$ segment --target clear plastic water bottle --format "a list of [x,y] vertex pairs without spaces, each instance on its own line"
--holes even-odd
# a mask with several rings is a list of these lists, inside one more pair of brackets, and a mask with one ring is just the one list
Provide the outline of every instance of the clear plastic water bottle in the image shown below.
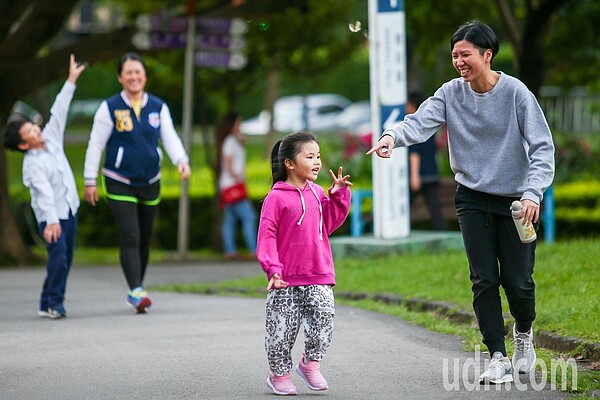
[[537,239],[537,235],[535,229],[531,223],[524,225],[522,222],[522,218],[519,218],[522,208],[521,202],[517,200],[513,202],[510,208],[514,223],[516,227],[520,240],[524,243],[529,243]]

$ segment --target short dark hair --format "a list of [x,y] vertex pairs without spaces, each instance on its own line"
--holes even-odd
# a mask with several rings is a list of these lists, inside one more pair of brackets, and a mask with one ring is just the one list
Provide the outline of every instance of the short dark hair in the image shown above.
[[421,92],[416,91],[414,92],[409,93],[407,101],[415,106],[415,109],[419,109],[418,108],[425,99],[421,93]]
[[494,31],[486,24],[477,21],[473,21],[461,25],[453,35],[450,41],[450,50],[452,51],[455,45],[458,41],[465,40],[471,43],[480,49],[480,53],[483,54],[487,49],[491,49],[492,53],[491,61],[499,50],[499,45],[497,37]]
[[145,63],[143,59],[139,54],[133,52],[129,52],[121,56],[117,68],[118,75],[120,75],[122,71],[125,62],[129,60],[137,61],[141,63],[144,69],[144,71],[146,71],[146,67]]
[[222,151],[224,142],[226,138],[230,135],[232,129],[236,121],[241,118],[237,112],[231,111],[222,117],[218,124],[216,132],[216,159],[215,166],[217,179],[221,175],[221,171]]
[[23,125],[28,121],[24,120],[16,120],[8,123],[5,129],[3,136],[3,146],[7,149],[15,151],[25,152],[26,151],[19,148],[19,144],[24,143],[19,131]]

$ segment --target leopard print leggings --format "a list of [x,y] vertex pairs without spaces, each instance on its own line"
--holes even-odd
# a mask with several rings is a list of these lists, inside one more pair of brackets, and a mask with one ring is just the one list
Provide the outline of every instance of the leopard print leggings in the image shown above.
[[266,324],[265,347],[270,370],[279,377],[288,373],[293,367],[291,352],[299,331],[301,322],[304,328],[304,352],[307,360],[322,360],[331,342],[333,332],[334,304],[333,288],[329,285],[308,285],[269,290],[266,303]]

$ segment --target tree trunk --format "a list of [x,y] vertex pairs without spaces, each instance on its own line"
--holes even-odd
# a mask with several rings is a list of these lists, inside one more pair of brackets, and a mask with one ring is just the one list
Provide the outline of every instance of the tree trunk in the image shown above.
[[12,211],[10,205],[8,191],[8,178],[7,169],[1,167],[6,165],[5,152],[4,147],[0,146],[0,241],[0,265],[12,265],[25,266],[31,261],[31,253],[25,244],[19,231]]
[[[66,79],[68,71],[68,58],[71,53],[76,54],[77,58],[91,62],[109,59],[132,49],[131,37],[136,31],[131,27],[125,27],[113,32],[94,34],[75,39],[61,46],[53,48],[49,43],[63,29],[64,23],[77,3],[77,0],[66,0],[58,2],[50,2],[46,0],[30,0],[17,2],[0,2],[0,14],[6,17],[7,21],[19,21],[19,24],[0,24],[0,36],[6,40],[0,45],[0,57],[3,61],[0,66],[0,140],[8,116],[15,101],[32,94],[54,81]],[[16,220],[10,205],[7,167],[4,147],[0,145],[0,265],[26,265],[32,262],[34,258],[19,231]],[[47,114],[46,110],[40,110]]]
[[532,93],[537,97],[544,81],[545,69],[543,51],[543,34],[539,25],[539,20],[535,24],[527,23],[521,42],[522,46],[521,51],[519,51],[518,64],[520,68],[519,73],[519,77]]

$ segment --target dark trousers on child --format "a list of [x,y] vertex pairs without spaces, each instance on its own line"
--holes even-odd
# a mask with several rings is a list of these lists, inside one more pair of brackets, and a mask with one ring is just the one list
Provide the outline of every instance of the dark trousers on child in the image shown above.
[[[60,220],[61,230],[61,234],[56,243],[46,243],[46,247],[48,255],[46,266],[46,274],[40,299],[40,311],[46,311],[50,308],[64,314],[66,313],[64,306],[65,293],[68,275],[72,264],[77,226],[77,215],[73,215],[69,214],[69,218],[65,220]],[[45,221],[38,225],[40,233],[43,238],[43,232],[47,224]]]
[[498,350],[506,356],[504,322],[499,287],[503,286],[511,314],[515,319],[518,332],[528,332],[535,317],[535,285],[533,278],[536,242],[524,244],[520,240],[510,212],[510,204],[519,198],[497,196],[475,191],[459,185],[455,199],[456,210],[469,264],[473,295],[473,305],[484,342],[491,355]]

